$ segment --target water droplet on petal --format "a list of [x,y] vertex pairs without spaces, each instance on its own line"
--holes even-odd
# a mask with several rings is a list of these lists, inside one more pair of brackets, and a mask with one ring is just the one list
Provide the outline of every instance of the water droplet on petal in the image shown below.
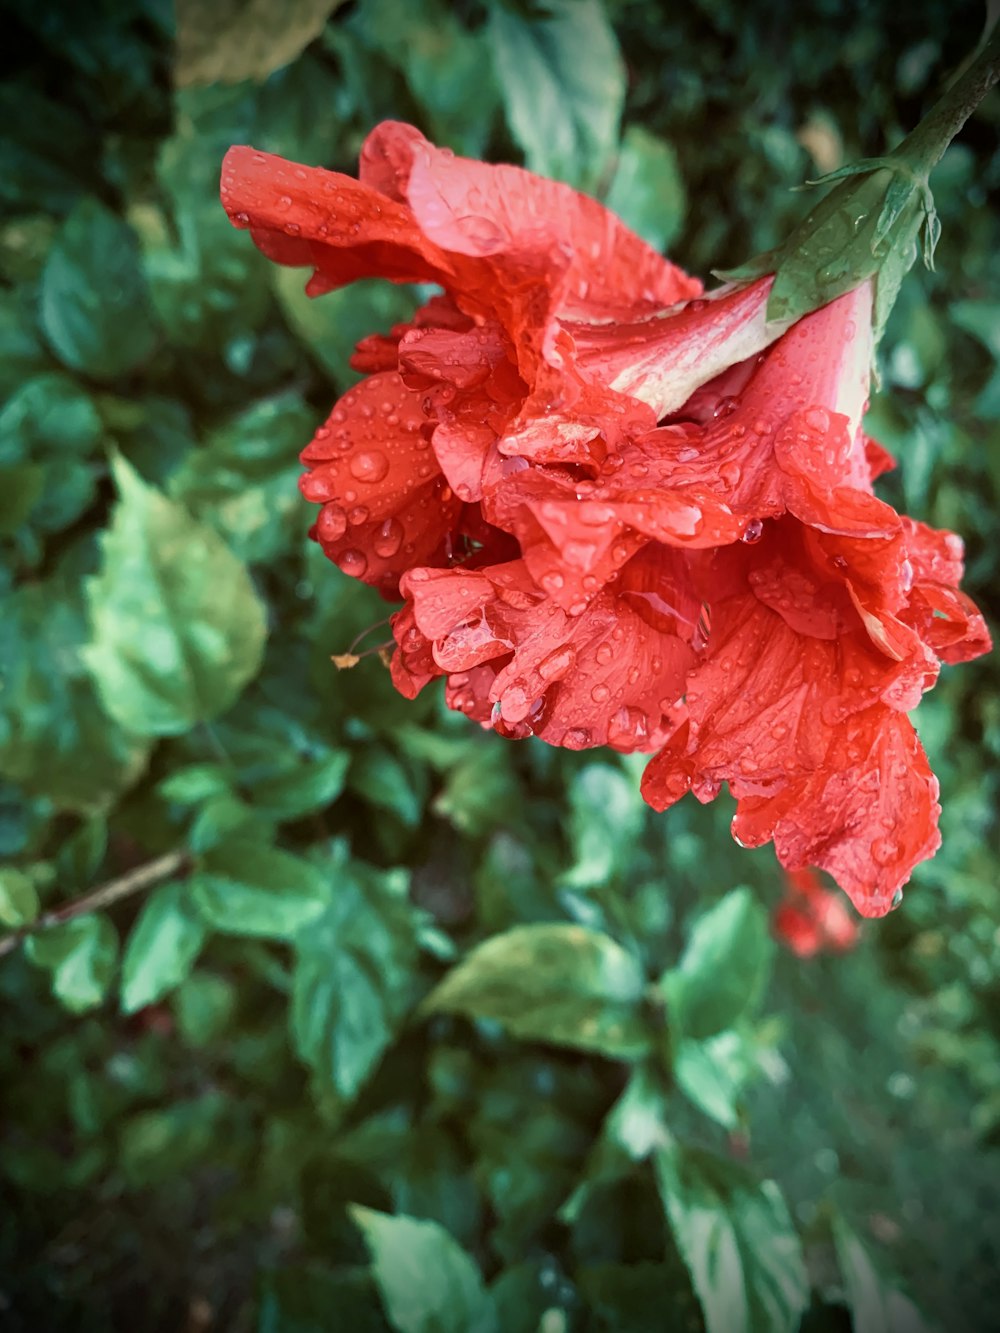
[[890,908],[891,911],[895,911],[902,905],[903,899],[903,890],[901,886],[895,890],[891,903]]
[[582,728],[574,728],[569,730],[564,734],[562,742],[563,746],[571,750],[580,750],[587,747],[591,744],[591,736],[589,730]]
[[317,524],[317,535],[321,541],[334,541],[342,537],[347,527],[347,515],[343,508],[336,504],[328,503],[321,509]]
[[404,529],[399,521],[390,517],[384,521],[377,531],[373,543],[374,550],[378,556],[384,559],[388,559],[396,555],[401,547],[404,535]]
[[350,466],[351,473],[357,480],[372,483],[380,481],[388,474],[389,464],[387,457],[380,451],[358,453],[351,459]]
[[337,556],[336,563],[343,572],[354,578],[361,578],[367,570],[367,559],[361,551],[354,549],[349,549]]
[[764,524],[762,520],[758,518],[754,518],[749,521],[743,534],[741,539],[744,543],[753,544],[759,541],[763,534],[764,528]]

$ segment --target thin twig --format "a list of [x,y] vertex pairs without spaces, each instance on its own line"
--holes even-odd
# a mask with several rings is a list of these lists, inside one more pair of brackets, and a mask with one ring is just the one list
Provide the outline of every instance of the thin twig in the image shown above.
[[186,864],[187,853],[179,851],[173,851],[134,869],[126,874],[99,887],[91,892],[56,909],[42,914],[34,921],[20,930],[0,938],[0,957],[11,952],[28,936],[42,930],[65,923],[87,913],[109,906],[174,874]]

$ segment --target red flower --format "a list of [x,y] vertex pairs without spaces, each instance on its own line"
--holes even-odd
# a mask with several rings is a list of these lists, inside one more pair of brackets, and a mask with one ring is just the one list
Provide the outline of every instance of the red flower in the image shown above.
[[776,908],[772,922],[774,933],[793,953],[802,958],[811,957],[824,949],[846,951],[854,947],[859,933],[858,926],[839,896],[824,888],[811,870],[802,870],[786,875],[787,898]]
[[442,286],[410,323],[363,340],[353,363],[368,376],[344,396],[304,453],[303,493],[322,505],[314,534],[344,571],[407,600],[394,619],[393,680],[407,696],[444,675],[449,705],[513,738],[535,734],[557,745],[654,751],[642,792],[660,810],[691,789],[704,802],[727,783],[738,804],[732,832],[746,846],[772,840],[786,869],[827,868],[866,916],[885,913],[916,863],[937,848],[937,785],[906,714],[935,681],[939,663],[967,660],[990,646],[983,619],[960,590],[961,541],[901,517],[873,494],[873,479],[893,463],[861,430],[872,350],[870,289],[866,284],[785,329],[765,322],[770,278],[708,294],[592,200],[516,168],[470,162],[434,148],[408,126],[383,124],[366,141],[359,181],[236,147],[226,156],[222,196],[232,218],[277,262],[311,266],[313,295],[366,275]]

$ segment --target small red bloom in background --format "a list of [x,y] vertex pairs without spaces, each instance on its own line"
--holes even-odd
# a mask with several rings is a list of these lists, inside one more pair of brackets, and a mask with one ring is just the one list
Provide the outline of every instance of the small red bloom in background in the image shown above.
[[825,888],[811,870],[806,869],[786,874],[786,898],[774,911],[772,926],[775,936],[800,958],[809,958],[824,950],[843,952],[852,949],[858,940],[859,928],[841,897]]
[[[917,863],[937,850],[938,786],[907,715],[936,680],[940,663],[967,661],[990,647],[984,620],[960,589],[962,541],[903,517],[874,495],[873,482],[893,461],[862,430],[872,352],[872,290],[867,282],[791,324],[766,321],[770,276],[710,292],[646,245],[597,202],[518,168],[463,160],[428,143],[414,128],[390,122],[376,128],[363,146],[359,180],[238,147],[228,152],[221,191],[229,215],[275,261],[314,269],[306,290],[315,296],[365,276],[441,287],[409,323],[363,340],[352,363],[367,376],[342,397],[304,452],[303,494],[321,506],[313,534],[341,570],[405,601],[394,617],[393,681],[409,697],[442,676],[450,706],[514,739],[531,735],[574,750],[600,745],[653,754],[641,787],[649,804],[663,810],[689,791],[707,802],[727,784],[738,805],[732,833],[745,846],[772,841],[786,870],[826,869],[866,917],[884,915]],[[787,922],[809,918],[804,890],[784,915]]]

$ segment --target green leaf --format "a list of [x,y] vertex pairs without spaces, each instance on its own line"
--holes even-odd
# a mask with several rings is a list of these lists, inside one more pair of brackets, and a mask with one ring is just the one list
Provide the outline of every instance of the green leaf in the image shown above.
[[44,930],[26,940],[25,949],[29,958],[39,966],[51,972],[54,992],[67,1009],[78,1013],[98,1006],[102,1001],[113,976],[118,950],[117,934],[106,916],[90,914]]
[[[265,678],[237,711],[214,726],[214,737],[231,764],[226,772],[229,782],[258,813],[277,821],[295,819],[333,803],[343,789],[351,756],[346,750],[332,748],[316,734],[320,727],[304,724],[288,709],[260,703],[261,692],[274,693],[274,683]],[[287,700],[288,690],[281,693]]]
[[467,155],[479,156],[485,148],[496,109],[499,104],[499,91],[489,69],[489,52],[481,34],[472,32],[462,24],[443,0],[368,0],[354,12],[350,28],[401,72],[427,118],[429,134],[435,142]]
[[626,130],[605,202],[629,227],[656,249],[663,250],[674,240],[682,226],[687,206],[686,193],[675,151],[669,143],[638,125],[632,125]]
[[615,35],[608,22],[602,0],[550,0],[543,15],[528,18],[498,3],[492,4],[488,35],[510,132],[523,149],[528,169],[590,189],[600,180],[617,143],[619,122],[625,95],[625,70]]
[[575,855],[574,864],[561,878],[561,883],[570,888],[587,888],[604,884],[627,865],[644,824],[646,808],[640,797],[637,783],[614,764],[595,761],[583,767],[574,777],[569,794],[571,809],[570,833]]
[[422,775],[412,762],[408,762],[385,747],[373,743],[366,746],[353,761],[348,781],[349,787],[377,807],[388,810],[395,814],[406,827],[415,828],[421,823],[426,781],[420,781]]
[[851,1312],[854,1333],[932,1333],[932,1327],[911,1300],[879,1273],[867,1249],[841,1216],[834,1215],[832,1229],[837,1261],[842,1277],[848,1306]]
[[217,929],[230,934],[282,939],[291,939],[301,927],[314,922],[321,916],[335,891],[330,871],[289,853],[262,845],[237,833],[206,852],[190,882],[192,899],[205,920]]
[[297,483],[302,470],[297,457],[308,442],[316,425],[316,414],[293,392],[256,403],[209,436],[202,448],[191,451],[170,478],[169,493],[198,517],[211,523],[241,560],[270,562],[301,541],[312,520],[314,511],[303,501]]
[[705,1041],[682,1040],[675,1049],[673,1061],[673,1074],[678,1086],[696,1106],[726,1129],[735,1129],[739,1122],[738,1099],[753,1065],[745,1040],[737,1032],[723,1031]]
[[702,1307],[707,1333],[795,1333],[809,1301],[809,1285],[800,1243],[782,1196],[772,1181],[759,1182],[736,1163],[707,1152],[672,1143],[657,1150],[654,1157],[657,1182],[665,1212]]
[[7,927],[17,928],[31,923],[37,917],[39,909],[39,900],[33,881],[23,872],[13,867],[0,867],[0,923]]
[[175,734],[228,708],[261,665],[265,636],[265,612],[245,569],[217,535],[145,483],[120,457],[113,465],[120,496],[111,528],[102,535],[103,561],[101,573],[86,585],[94,636],[84,655],[108,711],[124,726],[143,735]]
[[41,278],[40,309],[42,329],[59,359],[74,370],[109,380],[127,373],[150,358],[158,337],[153,323],[136,239],[130,227],[91,197],[78,203],[58,233]]
[[641,1009],[645,981],[637,962],[610,937],[574,924],[553,923],[517,927],[480,944],[444,978],[425,1003],[427,1012],[447,1012],[496,1021],[514,1036],[588,1050],[615,1058],[632,1059],[641,1055],[650,1044]]
[[684,1036],[700,1040],[732,1026],[757,1003],[766,985],[773,950],[764,910],[746,888],[732,891],[696,921],[680,964],[666,973],[659,984],[667,999],[669,1023]]
[[34,794],[45,795],[57,808],[84,813],[102,808],[137,777],[145,764],[148,743],[118,725],[104,710],[81,657],[86,625],[75,592],[58,579],[25,586],[4,600],[0,609],[0,772]]
[[299,340],[320,366],[330,374],[338,386],[344,388],[362,377],[349,367],[349,359],[361,339],[375,332],[388,332],[394,324],[410,321],[417,305],[414,289],[375,279],[361,281],[315,298],[306,297],[304,275],[301,269],[273,266],[270,275],[273,288],[286,321]]
[[122,958],[121,1005],[123,1012],[132,1013],[158,1000],[187,977],[205,939],[205,925],[188,904],[188,888],[179,882],[158,887],[148,898],[130,933]]
[[392,1216],[355,1205],[349,1211],[363,1233],[372,1258],[373,1270],[389,1320],[398,1333],[493,1333],[497,1326],[494,1308],[476,1264],[438,1223],[402,1216]]
[[320,1266],[306,1267],[302,1265],[263,1275],[259,1314],[254,1333],[328,1333],[339,1327],[354,1333],[385,1333],[386,1326],[373,1279],[367,1271],[339,1266],[334,1272]]
[[220,83],[234,83],[247,79],[261,80],[295,59],[321,32],[328,18],[344,0],[284,0],[278,8],[267,0],[214,0],[210,5],[198,0],[177,0],[177,54],[173,76],[179,87]]
[[345,1100],[353,1097],[375,1067],[416,998],[415,969],[418,953],[417,933],[422,920],[407,901],[407,877],[395,872],[375,872],[355,862],[339,870],[329,910],[297,938],[291,1021],[296,1048],[308,1065]]

